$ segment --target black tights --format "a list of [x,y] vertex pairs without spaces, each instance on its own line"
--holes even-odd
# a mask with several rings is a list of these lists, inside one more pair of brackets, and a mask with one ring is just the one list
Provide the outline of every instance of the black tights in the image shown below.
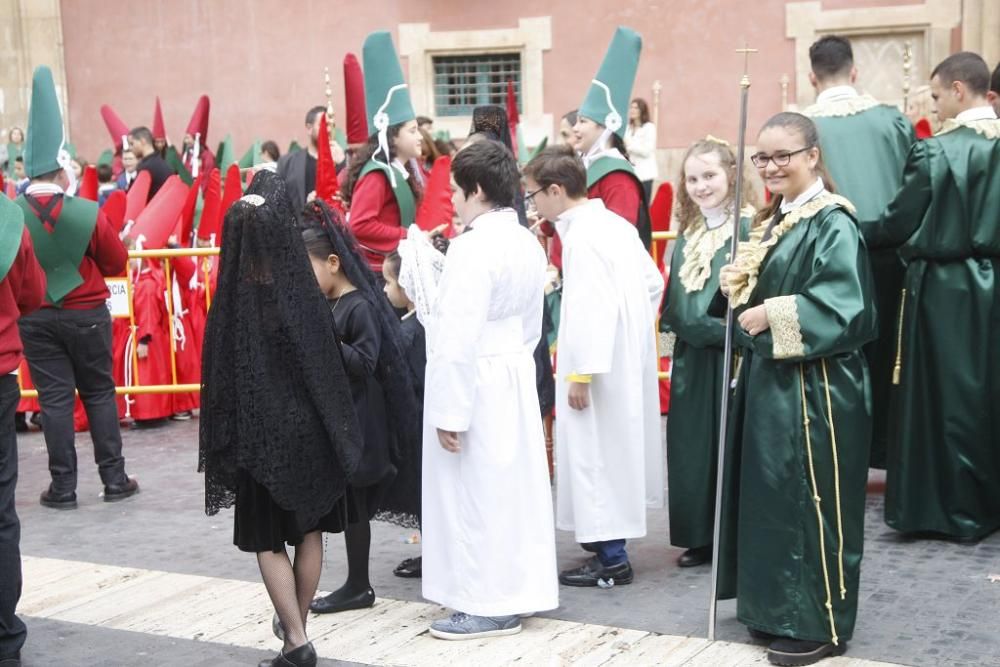
[[348,572],[346,581],[342,587],[330,595],[328,599],[336,600],[340,598],[352,597],[367,591],[371,586],[369,575],[370,546],[371,542],[371,529],[364,490],[355,490],[354,497],[358,514],[357,521],[348,524],[345,530],[345,542],[348,566]]
[[306,619],[308,608],[317,588],[322,568],[323,542],[319,531],[307,533],[302,543],[295,548],[294,565],[284,549],[279,553],[263,552],[257,554],[259,566],[266,589],[285,632],[285,650],[289,651],[308,642],[306,631]]

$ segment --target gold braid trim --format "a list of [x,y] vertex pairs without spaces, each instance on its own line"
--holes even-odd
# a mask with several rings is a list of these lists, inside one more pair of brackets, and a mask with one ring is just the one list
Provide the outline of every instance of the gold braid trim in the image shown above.
[[838,536],[838,558],[840,593],[841,601],[846,599],[846,588],[843,558],[844,545],[840,485],[839,459],[832,406],[832,402],[829,384],[826,359],[822,358],[821,362],[827,408],[827,416],[831,440],[831,445],[834,468],[834,479]]
[[804,368],[800,362],[799,367],[801,402],[809,471],[818,526],[819,544],[826,596],[825,606],[828,614],[831,631],[831,640],[834,645],[838,645],[839,641],[835,624],[825,547],[825,539],[821,503],[821,497],[819,496],[811,445],[810,422],[806,400]]
[[828,206],[841,206],[851,213],[855,212],[855,206],[844,197],[824,191],[813,199],[787,214],[782,221],[773,228],[771,237],[765,241],[761,240],[768,226],[768,221],[761,221],[750,232],[748,241],[739,243],[735,262],[733,264],[738,273],[729,283],[730,291],[730,305],[734,308],[747,304],[756,285],[760,267],[770,248],[777,244],[781,237],[803,219],[812,217]]
[[902,348],[904,319],[907,290],[902,288],[899,310],[895,361],[893,369],[892,382],[893,385],[899,385],[901,381],[902,361]]
[[685,244],[683,251],[684,260],[678,275],[686,293],[701,291],[712,274],[712,263],[717,252],[731,239],[733,231],[732,216],[729,216],[726,222],[714,229],[708,229],[703,217],[693,225],[689,226],[684,232]]
[[793,295],[788,295],[765,299],[764,304],[770,328],[772,332],[773,354],[775,359],[785,359],[805,356],[805,351],[797,307],[797,297]]
[[814,104],[806,108],[802,113],[810,117],[844,117],[854,115],[863,112],[880,105],[878,101],[869,95],[865,94],[853,97]]
[[943,122],[941,130],[934,136],[940,136],[958,129],[964,127],[971,129],[988,139],[1000,139],[1000,119],[988,119],[965,121],[960,121],[953,119],[949,119]]
[[659,332],[658,348],[659,358],[673,357],[677,337],[674,332]]

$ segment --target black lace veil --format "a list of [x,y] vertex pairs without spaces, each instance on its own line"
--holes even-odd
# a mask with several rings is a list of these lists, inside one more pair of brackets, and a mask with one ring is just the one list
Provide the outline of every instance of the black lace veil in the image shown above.
[[331,511],[345,492],[348,477],[357,466],[361,453],[360,432],[354,412],[349,382],[334,335],[333,322],[327,302],[317,286],[282,179],[263,170],[256,175],[245,197],[233,204],[225,218],[218,284],[208,318],[203,342],[199,469],[205,473],[206,512],[211,515],[234,503],[239,469],[265,487],[279,507],[296,513],[301,529],[308,530]]

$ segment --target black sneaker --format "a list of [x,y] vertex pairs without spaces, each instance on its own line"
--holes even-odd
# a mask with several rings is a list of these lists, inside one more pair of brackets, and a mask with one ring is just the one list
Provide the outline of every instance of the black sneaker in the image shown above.
[[825,658],[842,655],[846,650],[846,642],[841,641],[838,645],[828,643],[787,638],[781,638],[772,642],[767,650],[768,659],[771,664],[789,667],[801,667],[814,664]]
[[50,488],[42,492],[40,499],[40,504],[45,507],[62,510],[77,509],[77,498],[74,491],[59,493],[54,491]]
[[628,561],[612,566],[604,566],[597,556],[593,556],[581,567],[564,571],[559,574],[559,580],[561,584],[569,586],[586,587],[596,586],[607,587],[614,585],[624,585],[633,583],[634,573]]

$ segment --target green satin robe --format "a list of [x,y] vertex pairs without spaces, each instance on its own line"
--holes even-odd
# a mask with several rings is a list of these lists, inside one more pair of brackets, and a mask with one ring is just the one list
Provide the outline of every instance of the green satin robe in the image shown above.
[[[836,204],[802,220],[784,234],[763,260],[756,286],[744,310],[779,296],[794,303],[798,312],[779,321],[770,317],[771,329],[751,338],[737,325],[735,342],[744,350],[729,422],[720,567],[720,597],[737,597],[738,620],[752,628],[781,636],[824,642],[851,638],[856,619],[871,428],[871,398],[867,364],[861,349],[876,336],[876,314],[867,252],[853,217]],[[797,351],[788,349],[787,340],[796,323],[802,338]],[[818,491],[820,504],[814,503],[813,478]],[[804,425],[802,391],[809,430]],[[779,350],[774,343],[778,338],[787,342]],[[833,429],[827,422],[832,407]],[[828,589],[832,607],[827,609]]]
[[932,532],[956,538],[980,539],[1000,527],[1000,120],[973,122],[996,133],[993,139],[965,126],[916,143],[910,153],[901,190],[880,219],[861,225],[870,246],[897,248],[907,264],[902,322],[895,330],[900,346],[900,383],[893,387],[885,512],[887,525],[904,532]]
[[[894,106],[878,105],[855,114],[844,116],[820,116],[812,118],[818,127],[823,159],[833,178],[837,192],[851,201],[856,208],[858,220],[876,219],[899,190],[907,155],[916,138],[913,124]],[[877,468],[885,468],[889,418],[889,402],[896,343],[895,326],[905,268],[895,248],[869,250],[879,316],[879,337],[864,348],[871,374],[874,421],[870,465]]]
[[[667,421],[667,440],[669,527],[670,544],[688,549],[710,546],[713,540],[717,466],[725,331],[724,320],[708,314],[709,307],[719,288],[719,271],[726,263],[731,244],[728,238],[711,259],[710,273],[701,288],[689,292],[681,280],[681,270],[684,265],[688,236],[681,234],[675,244],[670,265],[670,276],[661,314],[660,331],[676,336],[672,356],[670,414]],[[749,218],[742,218],[740,238],[745,238],[749,223]],[[724,224],[731,228],[731,220]],[[703,220],[694,224],[704,225]]]

